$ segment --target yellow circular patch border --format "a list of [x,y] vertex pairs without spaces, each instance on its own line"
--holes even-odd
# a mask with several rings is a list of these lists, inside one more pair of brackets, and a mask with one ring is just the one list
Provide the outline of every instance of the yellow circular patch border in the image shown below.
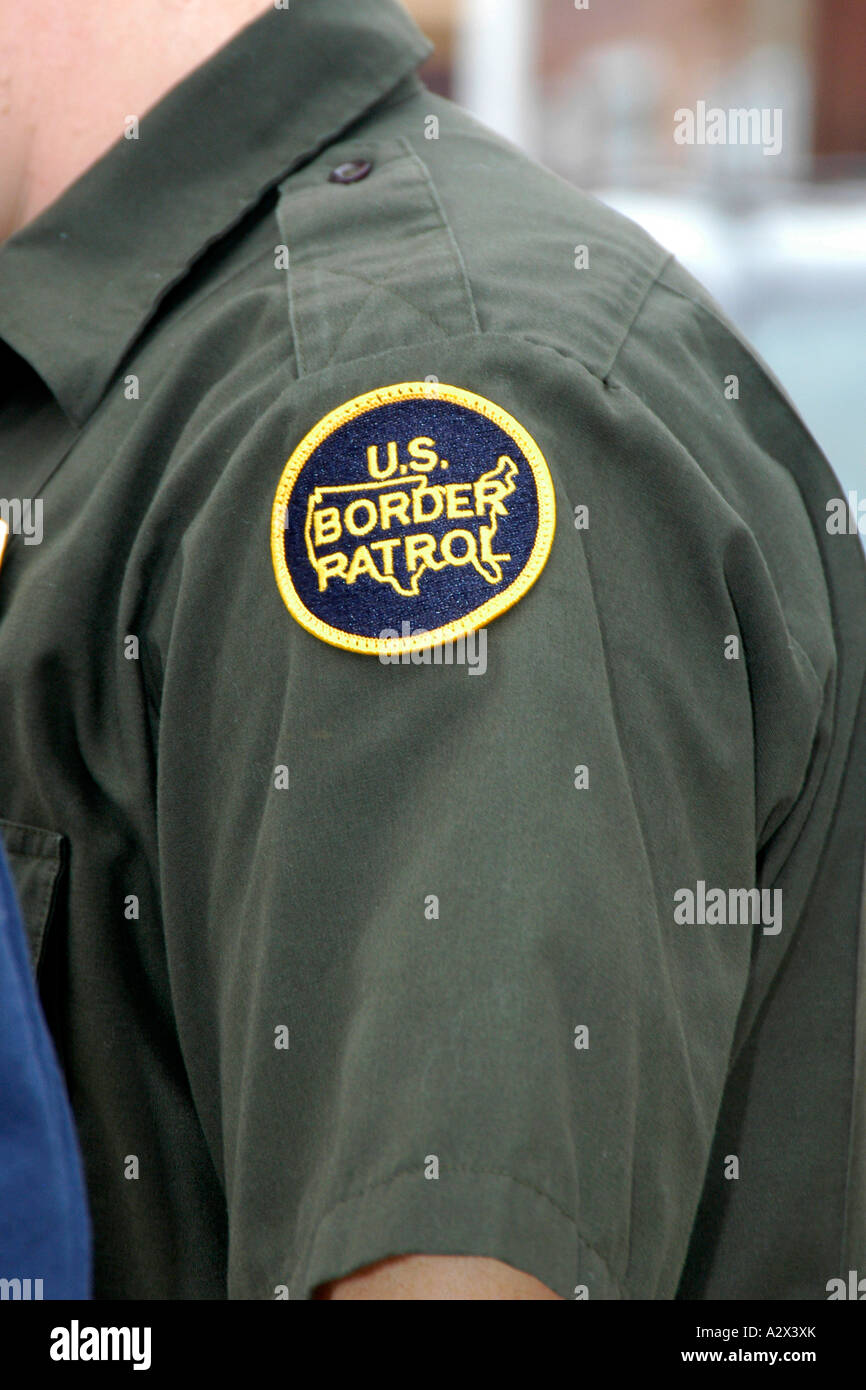
[[[275,495],[271,524],[271,554],[277,584],[286,607],[303,628],[329,644],[350,651],[367,654],[391,654],[423,649],[468,635],[513,606],[529,589],[541,573],[550,552],[555,529],[556,512],[553,482],[544,455],[528,431],[502,407],[468,390],[447,384],[415,381],[390,385],[356,396],[325,415],[301,440],[284,467]],[[535,480],[539,514],[537,534],[528,560],[513,582],[493,598],[466,615],[439,628],[401,638],[375,638],[349,633],[325,623],[306,607],[296,591],[285,558],[284,519],[294,484],[314,451],[341,426],[374,408],[407,399],[442,400],[468,407],[492,421],[515,441],[529,465]]]

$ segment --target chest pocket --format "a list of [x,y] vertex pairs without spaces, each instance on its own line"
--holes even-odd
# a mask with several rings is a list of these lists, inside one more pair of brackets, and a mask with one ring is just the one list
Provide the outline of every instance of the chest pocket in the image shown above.
[[44,957],[48,930],[57,893],[58,884],[66,853],[66,838],[59,833],[0,819],[0,832],[15,885],[28,939],[32,969],[35,977]]

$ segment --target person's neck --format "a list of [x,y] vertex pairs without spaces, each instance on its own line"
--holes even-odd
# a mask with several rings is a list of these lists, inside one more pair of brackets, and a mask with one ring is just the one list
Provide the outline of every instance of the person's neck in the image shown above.
[[120,4],[115,0],[78,0],[72,5],[45,5],[43,0],[17,0],[0,22],[0,100],[0,241],[27,223],[53,202],[123,134],[130,116],[140,118],[174,86],[268,8],[264,0],[135,0],[135,4]]

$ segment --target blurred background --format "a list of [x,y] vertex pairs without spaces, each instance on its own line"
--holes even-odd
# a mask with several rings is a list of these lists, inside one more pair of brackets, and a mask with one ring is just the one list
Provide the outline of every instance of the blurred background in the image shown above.
[[[866,497],[866,0],[403,0],[437,50],[420,72],[430,88],[452,98],[556,172],[602,198],[641,224],[702,281],[780,379],[848,491]],[[748,127],[750,139],[735,138]]]

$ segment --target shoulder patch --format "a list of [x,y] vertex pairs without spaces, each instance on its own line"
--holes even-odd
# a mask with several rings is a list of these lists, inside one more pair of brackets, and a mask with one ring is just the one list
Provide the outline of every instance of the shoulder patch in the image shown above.
[[555,527],[554,488],[544,456],[528,432],[501,407],[464,389],[439,383],[409,382],[387,386],[354,398],[329,413],[304,437],[286,464],[276,491],[271,522],[271,551],[277,583],[286,606],[300,625],[326,642],[361,654],[417,650],[465,636],[513,606],[533,584],[548,558]]

